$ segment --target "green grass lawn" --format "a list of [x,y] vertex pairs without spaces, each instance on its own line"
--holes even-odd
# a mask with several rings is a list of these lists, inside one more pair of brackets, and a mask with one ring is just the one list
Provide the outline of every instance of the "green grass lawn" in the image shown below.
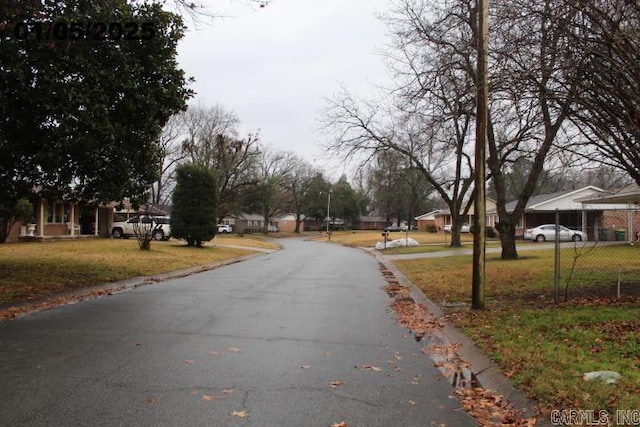
[[[486,274],[486,293],[487,309],[483,311],[459,310],[450,312],[452,321],[462,328],[519,386],[539,402],[544,413],[557,409],[609,410],[611,414],[618,410],[640,409],[640,283],[630,289],[633,294],[618,301],[594,282],[598,278],[610,278],[612,270],[619,266],[628,269],[640,268],[640,248],[623,246],[601,247],[580,258],[569,287],[570,301],[553,305],[553,251],[522,251],[520,260],[504,261],[497,256],[487,255]],[[396,261],[396,266],[435,302],[470,302],[471,286],[471,256],[456,256],[444,258]],[[621,383],[614,385],[583,381],[584,373],[598,370],[614,370],[622,375]],[[563,251],[561,285],[565,284],[572,259],[569,251]]]
[[147,276],[238,257],[252,253],[251,249],[240,249],[221,247],[215,247],[216,243],[223,243],[266,248],[277,248],[278,246],[268,242],[245,238],[230,238],[217,238],[202,248],[188,248],[182,241],[152,242],[150,251],[139,251],[136,239],[121,240],[107,239],[85,239],[5,244],[0,246],[0,304],[4,304],[53,295],[60,292],[77,289],[105,282],[110,282],[138,276]]

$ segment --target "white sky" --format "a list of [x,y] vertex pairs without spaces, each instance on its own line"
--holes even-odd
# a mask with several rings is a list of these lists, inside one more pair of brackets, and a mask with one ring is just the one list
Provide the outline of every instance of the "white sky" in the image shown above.
[[239,116],[243,133],[260,129],[263,143],[278,149],[294,151],[334,179],[349,168],[336,161],[330,161],[320,145],[332,137],[318,132],[320,112],[326,105],[323,97],[329,97],[343,85],[350,91],[363,96],[376,91],[374,85],[388,83],[387,73],[379,54],[386,42],[386,28],[376,15],[387,11],[388,0],[274,0],[265,8],[252,7],[239,0],[226,1],[215,0],[215,12],[229,17],[195,25],[186,17],[190,29],[179,45],[178,61],[188,76],[192,76],[197,80],[191,87],[197,92],[191,103],[201,103],[208,106],[218,103]]

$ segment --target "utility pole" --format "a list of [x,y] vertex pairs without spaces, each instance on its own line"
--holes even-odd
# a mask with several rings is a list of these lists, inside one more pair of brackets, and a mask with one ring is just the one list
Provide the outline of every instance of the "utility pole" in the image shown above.
[[330,220],[330,211],[331,195],[331,191],[328,192],[327,212],[327,226],[326,233],[329,241],[331,238],[331,233],[329,228]]
[[487,68],[488,58],[488,0],[477,0],[478,16],[478,37],[477,46],[478,50],[477,65],[477,108],[474,176],[475,182],[474,221],[473,265],[472,278],[472,309],[485,309],[485,284],[486,276],[485,271],[486,219],[485,159],[486,154],[488,119],[488,72]]

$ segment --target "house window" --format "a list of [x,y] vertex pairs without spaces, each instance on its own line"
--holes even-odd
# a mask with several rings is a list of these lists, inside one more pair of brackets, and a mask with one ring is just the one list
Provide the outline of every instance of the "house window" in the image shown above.
[[62,219],[68,218],[68,206],[65,212],[65,206],[63,203],[47,202],[47,223],[59,223],[66,222]]

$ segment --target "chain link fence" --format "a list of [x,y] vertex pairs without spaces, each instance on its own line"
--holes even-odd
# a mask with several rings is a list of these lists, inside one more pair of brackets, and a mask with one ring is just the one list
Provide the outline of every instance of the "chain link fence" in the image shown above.
[[[587,234],[587,240],[556,243],[556,262],[554,283],[557,297],[560,301],[578,297],[612,297],[617,298],[640,295],[640,250],[639,231],[640,211],[633,209],[610,212],[606,226],[597,226],[584,227],[580,230]],[[556,219],[556,228],[560,225]]]

